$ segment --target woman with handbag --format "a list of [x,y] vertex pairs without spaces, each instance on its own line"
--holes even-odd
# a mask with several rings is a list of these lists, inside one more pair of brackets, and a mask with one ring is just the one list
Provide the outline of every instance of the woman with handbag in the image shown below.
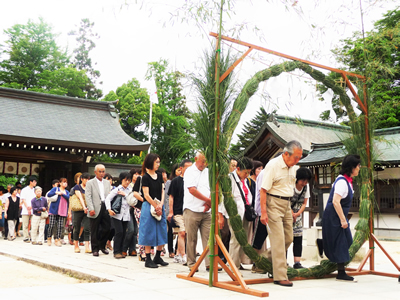
[[[138,177],[137,175],[136,181],[132,189],[134,197],[138,200],[137,203],[134,208],[134,214],[136,221],[138,229],[139,234],[138,235],[138,239],[139,241],[140,227],[140,221],[141,211],[142,205],[144,201],[143,195],[142,182],[143,173],[141,173]],[[138,244],[138,260],[144,262],[146,259],[145,247],[142,245]],[[139,171],[142,172],[142,170]]]
[[[134,211],[138,201],[134,196],[134,192],[131,191],[130,195],[127,199],[129,205],[129,197],[133,197],[132,201],[137,203],[134,206],[130,205],[130,220],[128,223],[127,231],[124,239],[123,246],[122,254],[126,256],[137,256],[136,245],[137,247],[137,242],[138,226]],[[132,190],[133,188],[141,170],[133,168],[129,171],[132,177],[131,184],[129,185]]]
[[19,217],[19,211],[22,207],[22,203],[20,202],[20,198],[17,196],[18,192],[18,188],[13,186],[10,190],[10,196],[6,199],[5,208],[5,212],[4,217],[7,221],[8,225],[8,240],[11,241],[15,240],[16,236],[15,228],[16,226],[17,221]]
[[48,197],[52,197],[57,194],[57,201],[50,203],[49,215],[49,219],[48,238],[47,242],[50,247],[51,245],[51,236],[53,228],[57,225],[57,232],[55,238],[55,245],[59,247],[62,245],[60,239],[62,231],[64,228],[64,222],[67,217],[68,211],[69,199],[70,195],[66,188],[68,185],[67,178],[61,178],[60,180],[59,187],[55,187],[51,189],[48,193]]
[[90,234],[90,224],[89,219],[87,216],[87,208],[85,196],[85,190],[87,181],[91,178],[89,173],[83,173],[80,177],[80,183],[75,185],[71,190],[70,195],[70,205],[72,213],[73,221],[73,237],[74,249],[75,253],[80,253],[79,242],[79,238],[81,227],[83,225],[83,236],[85,244],[85,253],[92,253],[89,246]]
[[[141,217],[139,231],[139,244],[145,246],[146,259],[145,263],[145,267],[152,268],[158,268],[158,265],[165,266],[169,264],[161,258],[161,252],[165,244],[168,244],[167,233],[167,224],[163,205],[164,203],[164,186],[162,174],[156,172],[160,165],[160,156],[154,153],[149,153],[146,156],[142,166],[142,173],[144,174],[142,178],[142,187],[144,199],[145,200],[142,205]],[[153,261],[151,258],[151,246],[157,247],[157,251]]]
[[[230,174],[232,190],[232,195],[237,207],[238,214],[240,215],[243,223],[243,227],[248,237],[251,238],[253,227],[253,222],[256,216],[254,211],[253,202],[253,197],[250,189],[248,177],[253,167],[252,159],[245,157],[243,157],[237,161],[237,168]],[[231,234],[231,237],[229,245],[229,253],[233,261],[237,268],[241,268],[242,256],[244,255],[243,250],[237,240],[230,223],[229,216],[226,211],[223,202],[221,202],[218,209],[219,213],[219,218],[218,223],[221,230],[224,225],[224,216],[228,219],[228,223]]]
[[124,240],[130,218],[129,206],[127,202],[126,197],[131,191],[130,185],[132,176],[129,172],[122,172],[119,176],[120,185],[116,188],[112,190],[105,200],[105,205],[111,217],[111,222],[115,230],[113,252],[114,250],[114,258],[119,259],[124,258],[127,256],[122,254]]

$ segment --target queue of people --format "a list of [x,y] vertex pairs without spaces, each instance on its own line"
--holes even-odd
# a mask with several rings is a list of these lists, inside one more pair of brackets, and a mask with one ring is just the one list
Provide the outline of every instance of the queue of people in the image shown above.
[[[75,184],[69,191],[66,177],[53,181],[53,187],[44,197],[35,177],[29,177],[26,188],[8,186],[6,190],[0,186],[0,199],[3,204],[3,220],[7,230],[2,235],[10,241],[14,241],[18,233],[18,220],[22,217],[23,241],[38,245],[46,244],[61,247],[66,226],[72,224],[71,241],[75,253],[80,253],[80,246],[85,245],[85,253],[98,257],[100,253],[108,255],[110,249],[116,259],[123,259],[129,256],[138,256],[147,268],[156,268],[169,265],[163,258],[166,244],[172,262],[187,265],[191,271],[196,262],[198,236],[199,232],[204,250],[207,246],[211,224],[211,201],[209,177],[206,158],[203,153],[198,152],[193,161],[186,159],[175,166],[169,180],[165,171],[160,168],[161,158],[153,152],[145,157],[141,170],[133,169],[129,172],[122,172],[119,176],[119,185],[115,187],[111,175],[107,174],[104,165],[96,164],[92,180],[89,173],[79,173],[74,177]],[[268,162],[265,168],[261,162],[245,157],[231,160],[229,176],[231,180],[232,196],[250,244],[257,252],[273,262],[273,279],[275,284],[291,287],[293,283],[287,278],[287,250],[293,242],[294,269],[305,268],[301,265],[302,247],[302,216],[310,196],[309,183],[312,177],[310,169],[296,167],[303,153],[301,144],[295,140],[286,144],[282,152]],[[335,181],[323,219],[323,240],[317,240],[321,256],[324,250],[329,259],[338,264],[338,280],[355,281],[344,272],[344,264],[349,260],[348,249],[351,244],[351,237],[346,216],[352,200],[352,178],[358,174],[360,163],[359,156],[345,156],[340,177]],[[236,237],[223,202],[221,200],[218,209],[218,223],[222,238],[236,268],[243,270],[243,265],[253,263],[244,253]],[[252,273],[266,273],[253,264]],[[205,261],[206,270],[209,270],[209,260],[207,255]],[[340,243],[331,237],[340,235]],[[267,235],[270,240],[270,249],[266,245]],[[175,248],[173,242],[175,234],[177,238]],[[344,228],[343,232],[333,228]],[[220,254],[221,260],[226,259]]]

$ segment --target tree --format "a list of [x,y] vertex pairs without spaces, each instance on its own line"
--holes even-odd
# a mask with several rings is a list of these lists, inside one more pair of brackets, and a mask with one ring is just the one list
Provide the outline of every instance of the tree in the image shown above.
[[46,71],[54,71],[66,65],[68,61],[67,53],[61,50],[56,43],[55,38],[58,36],[52,32],[52,27],[46,23],[40,18],[37,24],[30,19],[26,25],[21,24],[17,24],[3,31],[8,36],[8,40],[1,47],[0,58],[3,58],[0,64],[0,86],[22,89],[29,89],[33,87],[37,87],[40,79],[38,75]]
[[73,97],[86,98],[87,96],[86,90],[85,88],[90,81],[86,74],[84,70],[79,71],[71,66],[67,67],[63,67],[59,69],[52,71],[46,70],[38,75],[39,80],[37,86],[29,88],[28,90],[33,91],[44,93],[60,95]]
[[[71,31],[68,35],[75,35],[78,46],[73,52],[75,55],[72,62],[74,66],[79,70],[85,70],[87,75],[89,79],[87,83],[85,88],[86,92],[86,97],[89,99],[97,99],[101,98],[103,94],[101,89],[97,89],[96,84],[97,80],[100,76],[100,71],[94,69],[91,59],[89,55],[96,45],[93,40],[99,38],[98,34],[93,32],[94,22],[91,22],[86,18],[82,19],[78,31]],[[98,83],[102,85],[102,82]]]
[[[149,94],[145,88],[141,88],[139,83],[134,77],[133,79],[124,84],[116,89],[116,91],[110,91],[102,101],[112,101],[119,100],[115,106],[119,113],[121,126],[126,133],[137,140],[142,141],[147,141],[147,135],[144,129],[149,126],[150,102]],[[157,117],[158,113],[157,107],[153,103],[153,117],[152,121],[156,126],[159,122]]]
[[[333,50],[333,52],[337,60],[344,65],[344,69],[367,76],[367,81],[368,91],[372,104],[370,108],[373,122],[377,128],[386,128],[400,125],[400,87],[398,83],[400,78],[400,7],[395,10],[387,12],[383,18],[375,23],[372,31],[366,33],[364,38],[361,32],[355,32],[352,37],[341,41],[342,45]],[[332,105],[338,120],[342,119],[346,116],[338,97],[334,96],[332,99]],[[333,74],[328,75],[339,83],[341,79],[340,75],[331,73]],[[328,111],[322,113],[320,117],[325,120],[331,117]],[[320,93],[323,94],[327,89],[321,86],[319,87]],[[355,79],[357,87],[362,88]]]
[[238,141],[236,144],[232,145],[230,151],[232,155],[240,155],[254,140],[254,139],[260,131],[261,129],[268,120],[270,114],[268,114],[262,106],[255,117],[245,124],[241,134],[238,134]]
[[[150,62],[146,79],[154,79],[157,91],[159,113],[158,118],[160,121],[158,124],[153,121],[152,132],[152,151],[160,155],[161,159],[161,163],[163,167],[169,170],[173,164],[178,162],[182,157],[187,157],[192,150],[193,152],[193,147],[190,143],[190,135],[192,132],[191,119],[191,115],[186,105],[185,97],[182,93],[182,86],[180,82],[184,75],[177,71],[168,71],[168,61],[161,59],[157,62]],[[157,115],[153,111],[153,117]]]

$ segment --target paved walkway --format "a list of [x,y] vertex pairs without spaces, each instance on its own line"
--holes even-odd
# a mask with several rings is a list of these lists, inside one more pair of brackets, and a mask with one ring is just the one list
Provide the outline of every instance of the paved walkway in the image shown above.
[[[60,299],[100,299],[129,299],[133,297],[139,299],[181,299],[257,299],[255,297],[204,285],[176,278],[177,273],[188,273],[187,267],[173,263],[172,259],[164,258],[171,264],[167,267],[161,267],[157,269],[148,269],[144,267],[144,263],[138,261],[137,257],[130,257],[120,260],[113,259],[113,254],[96,257],[82,252],[78,254],[74,253],[73,246],[67,245],[60,248],[53,246],[35,246],[22,242],[22,237],[12,242],[0,239],[0,254],[7,254],[6,258],[0,259],[2,273],[0,277],[15,276],[5,270],[11,265],[10,260],[21,258],[45,264],[49,267],[55,269],[59,268],[73,273],[96,277],[107,282],[69,284],[52,282],[47,286],[29,286],[4,288],[0,290],[1,299],[43,299],[44,295],[53,295]],[[400,291],[400,285],[397,278],[367,275],[357,277],[359,283],[349,283],[337,282],[334,278],[313,280],[295,281],[293,288],[280,287],[270,283],[264,284],[252,285],[251,288],[269,292],[269,299],[299,299],[321,298],[325,300],[336,299],[399,299]],[[376,270],[399,274],[378,248],[376,254]],[[400,264],[400,242],[381,242],[398,264]],[[266,275],[253,274],[249,271],[242,272],[245,279],[266,277]],[[196,276],[208,278],[208,273],[203,265]],[[317,262],[303,261],[303,265],[312,266]],[[227,280],[228,276],[222,272],[220,276],[221,280]]]

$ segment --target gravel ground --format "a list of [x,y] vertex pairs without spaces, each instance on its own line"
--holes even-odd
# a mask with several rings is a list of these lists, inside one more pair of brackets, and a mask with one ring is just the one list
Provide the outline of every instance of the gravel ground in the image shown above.
[[66,275],[56,272],[22,261],[2,255],[0,255],[0,267],[2,275],[2,279],[0,281],[0,288],[13,288],[20,287],[43,286],[66,284],[74,284],[81,283],[86,281],[76,279]]

